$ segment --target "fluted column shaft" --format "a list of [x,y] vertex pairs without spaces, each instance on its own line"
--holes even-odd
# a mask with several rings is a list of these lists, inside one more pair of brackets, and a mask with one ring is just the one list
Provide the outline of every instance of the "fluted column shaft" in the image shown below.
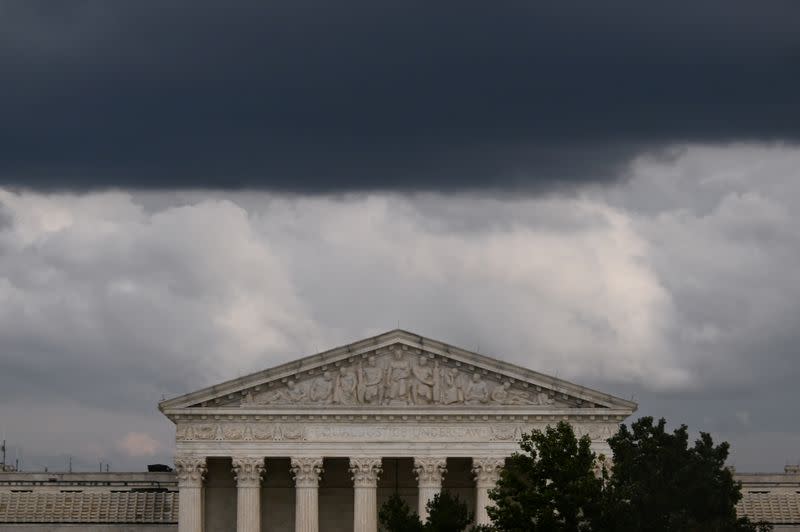
[[178,480],[179,496],[179,509],[178,532],[203,532],[203,503],[202,496],[203,478],[206,472],[206,457],[188,456],[175,456],[176,475]]
[[382,460],[378,458],[350,458],[350,470],[354,483],[354,532],[377,532],[378,522],[377,497],[377,482],[382,469]]
[[318,493],[319,479],[323,469],[323,463],[322,458],[291,458],[291,467],[295,480],[296,493],[295,532],[319,532],[319,516]]
[[428,516],[427,503],[435,497],[441,491],[443,475],[446,471],[446,458],[432,457],[414,457],[414,468],[418,482],[418,513],[421,520],[425,522]]
[[476,481],[476,498],[475,521],[476,525],[492,524],[487,511],[487,507],[493,504],[489,496],[489,491],[495,487],[500,476],[500,472],[504,465],[505,459],[501,457],[474,457],[472,464],[472,471]]
[[237,532],[260,532],[261,517],[260,506],[260,495],[261,479],[265,466],[264,458],[240,457],[232,457],[233,470],[237,483],[237,515],[236,528]]

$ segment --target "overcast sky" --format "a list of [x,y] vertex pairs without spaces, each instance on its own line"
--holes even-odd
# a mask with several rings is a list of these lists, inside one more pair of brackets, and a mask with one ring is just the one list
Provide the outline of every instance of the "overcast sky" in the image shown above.
[[640,414],[662,416],[729,441],[737,470],[774,470],[800,461],[800,370],[800,144],[800,4],[793,1],[671,2],[655,8],[638,2],[478,3],[404,3],[393,8],[365,2],[300,2],[265,9],[262,2],[121,3],[84,1],[59,4],[29,0],[0,2],[0,430],[27,469],[61,469],[70,454],[75,468],[143,469],[147,463],[172,461],[173,425],[155,409],[161,399],[399,327],[640,402]]

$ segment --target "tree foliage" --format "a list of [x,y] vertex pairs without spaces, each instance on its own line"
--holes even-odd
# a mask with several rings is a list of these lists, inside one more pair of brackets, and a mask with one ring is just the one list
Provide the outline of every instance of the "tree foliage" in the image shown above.
[[556,427],[547,426],[543,432],[538,430],[523,435],[520,445],[523,452],[512,455],[507,461],[496,487],[489,495],[496,505],[487,509],[496,529],[510,532],[563,531],[576,531],[591,530],[591,522],[597,512],[602,492],[602,481],[594,475],[595,454],[591,450],[591,441],[587,436],[577,440],[571,425],[561,421]]
[[563,422],[553,427],[523,435],[520,445],[522,452],[514,454],[507,462],[496,488],[489,493],[496,506],[487,508],[493,524],[485,530],[511,532],[535,531],[593,532],[645,530],[655,532],[679,531],[740,532],[772,530],[768,524],[756,524],[736,516],[735,505],[741,497],[740,486],[725,465],[729,447],[727,443],[714,444],[710,435],[704,432],[690,448],[687,426],[682,426],[671,433],[666,431],[663,418],[657,423],[645,416],[628,427],[622,424],[617,434],[608,440],[613,454],[613,475],[603,465],[603,457],[598,458],[591,450],[589,437],[576,438],[570,424]]
[[412,512],[406,502],[395,493],[390,499],[381,506],[379,513],[379,520],[382,530],[386,532],[420,532],[424,529],[417,512]]
[[443,491],[433,496],[435,497],[426,504],[429,516],[423,529],[427,532],[459,532],[465,530],[471,523],[473,519],[473,514],[469,512],[466,504],[457,496],[451,495],[448,491]]
[[412,511],[406,503],[395,493],[379,510],[379,518],[381,529],[387,532],[460,532],[464,530],[471,524],[473,516],[468,510],[467,505],[457,496],[451,495],[447,490],[435,495],[426,505],[429,515],[427,520],[423,525],[417,513]]
[[643,417],[631,425],[630,429],[624,424],[608,442],[613,452],[613,473],[606,488],[603,523],[607,529],[628,530],[647,530],[655,532],[680,530],[712,532],[756,530],[758,527],[745,518],[737,518],[735,505],[741,498],[740,487],[725,464],[730,449],[727,441],[715,446],[709,433],[700,432],[700,437],[690,447],[687,425],[682,425],[671,433],[666,430],[666,421],[662,418],[655,424],[652,417]]

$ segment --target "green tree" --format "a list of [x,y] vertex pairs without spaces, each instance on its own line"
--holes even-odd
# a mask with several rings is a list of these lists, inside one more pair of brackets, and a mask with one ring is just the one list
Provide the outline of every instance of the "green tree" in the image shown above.
[[382,530],[386,532],[420,532],[424,529],[417,512],[412,512],[407,504],[395,492],[390,499],[381,506],[379,513],[379,520]]
[[460,532],[464,530],[471,524],[473,516],[468,510],[467,505],[457,497],[444,490],[427,503],[426,507],[429,513],[427,521],[423,524],[416,513],[411,511],[408,505],[395,493],[379,510],[379,519],[382,531],[389,532]]
[[690,448],[687,427],[682,426],[671,433],[666,432],[663,418],[656,425],[651,417],[643,417],[629,427],[622,425],[617,434],[608,440],[613,453],[613,470],[611,474],[591,450],[589,437],[577,439],[570,425],[564,422],[523,436],[520,445],[522,452],[514,454],[507,462],[497,487],[489,493],[496,506],[487,509],[493,524],[480,530],[501,532],[572,531],[612,532],[645,530],[649,532],[750,532],[771,530],[771,526],[763,523],[754,524],[745,518],[737,518],[735,506],[741,497],[740,486],[725,465],[729,447],[727,443],[714,444],[710,435],[704,432]]
[[699,437],[690,448],[687,425],[682,425],[671,433],[666,430],[666,421],[662,418],[655,424],[652,417],[643,417],[632,424],[630,428],[623,424],[616,435],[607,440],[613,452],[613,473],[604,494],[603,516],[596,530],[646,530],[654,532],[682,530],[710,532],[768,530],[769,526],[752,524],[747,518],[737,518],[735,506],[741,497],[740,486],[725,465],[730,446],[725,442],[715,446],[709,433],[701,432]]
[[572,425],[560,421],[556,427],[546,427],[544,431],[535,430],[529,434],[523,434],[520,444],[522,452],[514,454],[508,459],[495,489],[489,493],[495,504],[487,509],[495,530],[511,532],[561,531],[568,532],[593,530],[592,524],[595,520],[601,507],[602,486],[603,481],[594,474],[596,456],[591,450],[591,440],[586,436],[576,440]]
[[447,490],[435,495],[433,499],[429,501],[426,506],[429,513],[429,516],[423,530],[430,532],[460,532],[466,529],[471,523],[473,519],[473,515],[469,512],[466,504],[457,496],[451,495]]

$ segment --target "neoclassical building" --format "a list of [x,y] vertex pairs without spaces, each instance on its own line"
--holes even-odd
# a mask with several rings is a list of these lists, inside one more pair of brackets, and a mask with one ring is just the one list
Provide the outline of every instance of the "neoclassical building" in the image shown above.
[[179,495],[178,531],[296,532],[376,532],[378,507],[396,492],[424,517],[426,503],[443,488],[460,495],[475,512],[477,523],[489,522],[485,508],[490,503],[487,494],[496,481],[505,458],[517,450],[519,434],[563,420],[571,422],[579,435],[589,434],[596,452],[610,453],[605,441],[638,406],[632,402],[398,329],[159,403],[159,408],[176,426],[176,467]]

